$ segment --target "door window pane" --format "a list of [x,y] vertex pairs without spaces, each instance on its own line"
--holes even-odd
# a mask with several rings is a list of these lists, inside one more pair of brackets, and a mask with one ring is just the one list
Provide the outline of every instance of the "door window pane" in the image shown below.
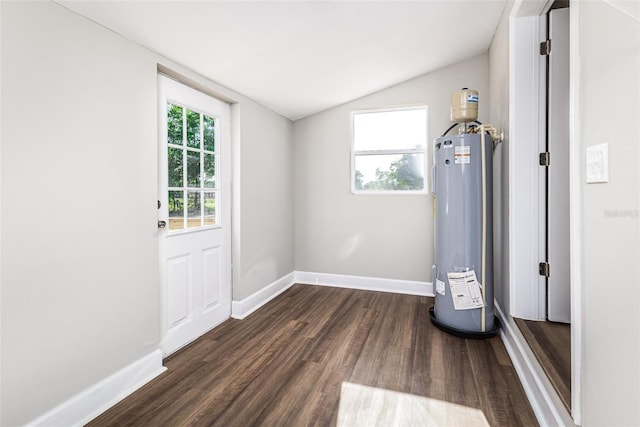
[[204,188],[215,188],[215,154],[204,154]]
[[168,194],[169,226],[169,231],[175,230],[179,230],[184,229],[184,214],[183,191],[169,191]]
[[216,214],[216,194],[218,193],[216,175],[215,130],[217,119],[191,110],[187,107],[167,103],[167,163],[168,171],[167,175],[168,193],[169,231],[192,229],[204,226],[214,226],[218,225]]
[[169,187],[183,187],[183,149],[168,147],[168,183]]
[[216,201],[215,192],[204,192],[204,225],[216,225]]
[[168,131],[167,140],[169,144],[183,145],[183,108],[179,106],[173,105],[169,102],[167,105],[167,119]]
[[204,144],[204,149],[210,151],[215,151],[215,119],[211,117],[205,115],[203,118],[204,130],[203,128]]
[[199,152],[187,150],[187,187],[200,187],[200,154]]
[[187,146],[193,148],[200,148],[200,121],[201,115],[198,113],[187,109],[187,139],[186,137]]
[[194,191],[192,192],[188,192],[187,222],[187,228],[201,227],[201,193],[198,191]]

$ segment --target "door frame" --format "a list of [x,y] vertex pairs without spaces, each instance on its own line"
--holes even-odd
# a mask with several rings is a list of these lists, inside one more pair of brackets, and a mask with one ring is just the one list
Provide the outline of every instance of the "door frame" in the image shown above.
[[[509,184],[509,314],[514,317],[544,319],[544,298],[547,292],[541,292],[538,272],[535,267],[539,261],[540,243],[538,236],[539,219],[533,219],[539,215],[539,167],[536,161],[540,139],[545,136],[540,125],[544,118],[542,100],[544,86],[540,84],[540,59],[535,48],[527,53],[518,48],[540,42],[540,22],[546,20],[545,16],[554,0],[536,0],[532,1],[516,0],[509,18]],[[570,183],[570,242],[571,306],[571,415],[575,424],[581,424],[582,317],[581,306],[581,197],[580,128],[579,1],[570,0],[570,135],[569,139]]]
[[580,126],[580,78],[579,33],[580,29],[579,10],[580,6],[578,0],[570,0],[570,7],[570,111],[569,138],[570,184],[570,244],[571,322],[571,368],[572,374],[571,387],[571,412],[575,423],[581,425],[581,409],[582,394],[581,381],[582,369],[582,309],[581,276],[582,269],[581,262],[582,258],[581,251],[582,246],[581,235],[582,213],[580,209],[582,205],[581,175]]
[[552,153],[553,160],[547,169],[547,259],[553,270],[547,279],[546,296],[546,317],[548,321],[570,323],[571,308],[570,303],[570,260],[569,256],[570,232],[570,212],[569,183],[570,179],[569,122],[569,63],[570,59],[569,32],[570,26],[568,8],[553,9],[547,13],[548,33],[553,45],[552,51],[547,57],[548,62],[547,121],[547,150]]

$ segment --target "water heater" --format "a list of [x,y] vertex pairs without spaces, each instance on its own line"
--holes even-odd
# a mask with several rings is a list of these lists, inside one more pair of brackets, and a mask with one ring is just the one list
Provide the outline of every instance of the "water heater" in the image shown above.
[[487,338],[497,334],[500,325],[493,312],[493,252],[492,191],[493,147],[500,139],[496,129],[490,125],[483,125],[476,121],[477,115],[478,93],[465,88],[452,96],[452,120],[458,120],[449,130],[459,124],[458,134],[449,136],[445,134],[435,139],[433,147],[432,192],[434,196],[435,262],[432,268],[432,280],[435,296],[435,305],[430,309],[431,319],[434,325],[448,333],[467,338]]

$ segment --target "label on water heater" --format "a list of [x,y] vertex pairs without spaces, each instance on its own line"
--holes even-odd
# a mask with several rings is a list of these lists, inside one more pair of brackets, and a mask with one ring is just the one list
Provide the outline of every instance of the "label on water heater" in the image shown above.
[[480,308],[484,306],[481,290],[474,270],[464,272],[451,272],[447,273],[453,302],[455,310],[466,310]]
[[470,92],[467,96],[467,102],[474,103],[478,103],[479,99],[478,100],[478,95],[471,93]]
[[455,164],[470,164],[471,155],[470,150],[471,146],[455,146],[455,151],[454,155],[455,159]]
[[436,292],[439,294],[444,296],[445,294],[445,282],[442,281],[438,279],[436,279]]

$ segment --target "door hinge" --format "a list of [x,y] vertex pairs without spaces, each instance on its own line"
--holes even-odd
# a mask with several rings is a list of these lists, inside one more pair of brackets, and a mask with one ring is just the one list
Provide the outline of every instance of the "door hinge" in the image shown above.
[[539,162],[540,166],[550,166],[550,152],[544,152],[539,154]]
[[550,277],[550,266],[548,262],[542,262],[540,263],[539,264],[539,275],[546,277]]
[[551,41],[550,39],[540,43],[540,55],[541,55],[545,56],[550,54],[551,52]]

